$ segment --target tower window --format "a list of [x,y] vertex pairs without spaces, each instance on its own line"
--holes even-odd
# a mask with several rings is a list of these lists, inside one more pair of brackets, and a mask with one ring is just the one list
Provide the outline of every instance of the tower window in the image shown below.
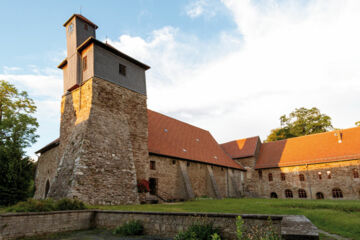
[[119,74],[124,75],[122,76],[126,76],[126,66],[121,64],[119,64]]
[[156,168],[156,162],[154,161],[150,161],[150,168],[151,170],[155,170]]
[[286,177],[285,178],[285,173],[281,173],[281,181],[285,181]]
[[84,56],[83,59],[82,63],[83,71],[86,71],[87,69],[87,56]]
[[268,176],[269,181],[273,181],[273,178],[272,173],[269,173]]
[[307,198],[307,195],[305,190],[303,189],[299,189],[298,192],[299,198]]
[[305,181],[305,178],[303,174],[300,174],[299,177],[300,181]]

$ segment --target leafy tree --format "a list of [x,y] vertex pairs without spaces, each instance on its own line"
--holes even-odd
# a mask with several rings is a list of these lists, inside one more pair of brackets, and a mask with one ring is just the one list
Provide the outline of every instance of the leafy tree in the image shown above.
[[34,171],[35,165],[29,158],[25,156],[25,148],[36,142],[37,136],[35,133],[38,126],[37,120],[32,115],[37,110],[33,100],[29,98],[25,91],[19,91],[11,84],[0,79],[0,205],[8,205],[27,198],[29,195],[30,186],[34,176]]
[[309,109],[303,107],[296,109],[288,115],[290,116],[283,115],[280,117],[281,127],[271,130],[271,132],[265,141],[267,142],[285,139],[295,137],[325,132],[333,129],[330,117],[324,114],[321,114],[319,109],[314,107]]
[[359,121],[354,124],[359,127],[360,127],[360,121]]

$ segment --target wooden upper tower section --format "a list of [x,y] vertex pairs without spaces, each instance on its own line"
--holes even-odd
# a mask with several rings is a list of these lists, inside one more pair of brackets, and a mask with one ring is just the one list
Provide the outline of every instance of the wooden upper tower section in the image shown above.
[[70,92],[89,79],[96,77],[141,94],[146,96],[146,84],[145,71],[150,67],[127,55],[121,52],[107,43],[104,43],[96,39],[96,32],[97,26],[89,20],[83,16],[78,14],[74,14],[62,25],[66,28],[67,48],[67,57],[58,67],[63,70],[64,78],[64,93]]
[[77,49],[84,41],[90,37],[96,38],[96,29],[99,27],[93,23],[89,20],[83,16],[79,14],[74,14],[62,25],[66,28],[67,50],[67,56],[68,58],[75,54]]

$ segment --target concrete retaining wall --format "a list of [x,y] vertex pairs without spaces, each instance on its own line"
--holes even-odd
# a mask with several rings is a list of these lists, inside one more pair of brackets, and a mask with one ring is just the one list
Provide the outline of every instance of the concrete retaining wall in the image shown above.
[[[198,221],[209,222],[213,222],[215,227],[219,227],[222,232],[222,236],[226,239],[236,239],[236,220],[237,214],[205,213],[171,213],[149,212],[99,211],[101,210],[85,210],[83,211],[68,211],[54,212],[32,213],[13,213],[0,215],[0,240],[5,240],[14,239],[19,237],[40,235],[43,234],[87,229],[94,228],[113,228],[122,224],[130,220],[139,220],[143,223],[146,234],[167,237],[173,237],[180,231],[186,230],[192,223]],[[280,216],[256,215],[241,215],[244,221],[245,228],[255,225],[261,226],[265,224],[270,216],[275,231],[282,235],[282,239],[294,239],[291,237],[301,237],[295,239],[318,239],[318,235],[315,228],[309,220],[302,216],[296,220],[296,224],[283,222],[286,217]],[[299,229],[299,223],[304,221],[303,230]],[[283,225],[286,226],[286,231],[283,231]],[[292,231],[292,224],[296,231]]]

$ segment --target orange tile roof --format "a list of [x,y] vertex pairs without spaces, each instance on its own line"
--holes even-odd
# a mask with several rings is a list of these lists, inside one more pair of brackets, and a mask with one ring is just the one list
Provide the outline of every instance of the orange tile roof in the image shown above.
[[237,158],[242,158],[246,157],[255,156],[256,150],[258,144],[261,144],[260,139],[257,135],[256,137],[252,137],[233,141],[221,144],[220,146],[222,147],[224,151],[234,159]]
[[185,159],[238,169],[245,169],[234,161],[224,152],[220,146],[208,131],[199,128],[164,115],[150,110],[148,110],[148,122],[149,126],[148,147],[150,153]]
[[[284,140],[266,143],[262,144],[257,162],[255,168],[259,169],[262,168],[268,168],[290,166],[309,164],[322,163],[346,160],[360,159],[360,127],[357,127],[348,129],[316,134]],[[339,139],[341,139],[341,143],[338,143]]]

